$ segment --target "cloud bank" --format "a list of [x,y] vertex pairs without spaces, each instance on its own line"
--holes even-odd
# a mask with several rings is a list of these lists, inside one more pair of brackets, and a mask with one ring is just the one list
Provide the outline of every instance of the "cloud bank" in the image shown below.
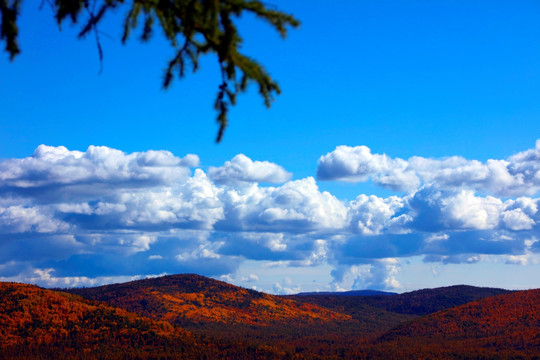
[[255,183],[282,183],[287,181],[293,176],[279,165],[265,161],[253,161],[243,154],[237,154],[232,160],[228,161],[221,167],[210,167],[208,171],[209,176],[215,183],[220,184],[236,186],[244,184]]
[[505,160],[497,160],[491,159],[483,163],[476,160],[468,160],[462,157],[454,156],[442,159],[434,159],[415,156],[407,160],[396,158],[391,158],[384,154],[372,154],[370,149],[365,146],[339,146],[333,151],[319,158],[317,172],[318,180],[339,180],[349,182],[363,182],[370,179],[376,184],[396,191],[411,192],[415,190],[422,184],[432,186],[442,190],[469,189],[505,197],[535,195],[540,189],[540,140],[537,140],[535,149],[531,149],[514,155]]
[[[340,146],[319,159],[317,173],[318,180],[369,181],[402,193],[389,197],[361,194],[351,201],[340,200],[327,191],[321,191],[314,177],[291,180],[292,175],[279,165],[265,161],[254,161],[241,153],[219,167],[200,168],[197,154],[178,157],[167,151],[148,151],[128,154],[113,148],[92,146],[84,152],[42,145],[28,158],[3,160],[0,164],[0,278],[58,286],[90,285],[137,276],[151,276],[165,273],[196,272],[212,276],[231,276],[245,260],[267,262],[295,268],[331,265],[334,289],[341,288],[345,277],[353,278],[353,288],[395,289],[401,286],[395,277],[400,271],[400,259],[421,255],[425,262],[446,264],[476,262],[487,256],[503,256],[509,264],[526,264],[531,255],[540,253],[540,199],[534,197],[540,189],[540,140],[534,149],[523,151],[504,160],[489,160],[484,163],[459,157],[436,159],[413,157],[406,160],[373,153],[365,146]],[[292,287],[276,286],[284,291]]]

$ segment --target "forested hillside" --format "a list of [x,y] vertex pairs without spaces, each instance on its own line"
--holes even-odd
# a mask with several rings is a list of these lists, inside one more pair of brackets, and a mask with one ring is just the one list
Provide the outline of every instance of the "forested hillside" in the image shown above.
[[374,308],[360,322],[350,315],[342,312],[329,310],[307,302],[301,302],[235,286],[224,282],[192,274],[183,274],[90,288],[67,290],[93,300],[104,301],[112,305],[159,320],[164,320],[198,334],[228,341],[239,341],[256,346],[272,344],[290,353],[303,356],[315,349],[327,352],[331,343],[337,349],[350,347],[358,339],[373,333],[381,333],[399,324],[408,318]]
[[540,290],[509,292],[505,290],[460,286],[422,290],[404,294],[366,296],[333,294],[280,297],[242,288],[209,278],[192,275],[175,275],[92,288],[70,289],[69,292],[42,289],[31,285],[0,282],[0,359],[178,359],[470,359],[540,359]]
[[416,359],[420,358],[443,359],[462,359],[467,358],[490,359],[540,359],[540,289],[532,290],[515,292],[487,298],[444,311],[436,313],[402,325],[384,335],[369,349],[369,353],[376,357],[383,357],[397,359]]
[[267,350],[244,346],[240,344],[221,343],[217,341],[207,341],[167,322],[152,320],[103,303],[85,300],[75,295],[43,289],[31,285],[11,283],[0,283],[0,359],[145,359],[168,358],[183,359],[222,358],[226,359],[281,358],[282,354],[276,349]]
[[285,321],[303,323],[338,321],[349,320],[350,316],[335,312],[307,303],[302,303],[256,291],[239,287],[220,281],[193,274],[176,275],[91,288],[72,289],[66,290],[72,293],[81,295],[87,298],[106,302],[153,318],[180,324],[203,322],[230,324],[268,325],[276,322]]
[[394,313],[414,315],[425,315],[457,306],[487,297],[508,293],[508,290],[493,288],[486,288],[461,285],[445,287],[431,289],[424,289],[401,294],[391,295],[369,294],[369,296],[348,295],[344,295],[340,293],[323,293],[319,294],[315,293],[292,295],[286,297],[298,301],[315,304],[325,308],[344,312],[353,316],[358,316],[358,314],[363,314],[366,308],[373,307]]

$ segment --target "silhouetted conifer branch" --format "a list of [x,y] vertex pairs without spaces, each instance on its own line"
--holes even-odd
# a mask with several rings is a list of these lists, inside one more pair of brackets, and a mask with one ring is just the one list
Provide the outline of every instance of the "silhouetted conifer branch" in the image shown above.
[[[90,32],[94,33],[101,65],[103,57],[103,51],[100,40],[98,26],[108,12],[112,9],[122,6],[130,7],[123,21],[122,43],[126,42],[132,31],[139,27],[139,17],[143,19],[142,31],[140,37],[141,41],[149,41],[157,23],[175,51],[175,56],[168,62],[162,86],[168,89],[174,77],[172,72],[177,69],[179,78],[185,76],[185,61],[191,61],[194,73],[198,68],[198,59],[201,54],[213,53],[217,55],[222,75],[222,81],[219,86],[215,105],[219,127],[217,142],[221,141],[225,129],[228,123],[227,116],[229,105],[235,105],[238,94],[247,90],[247,85],[251,82],[256,83],[266,106],[270,107],[274,94],[281,93],[278,85],[258,62],[239,52],[242,40],[234,21],[244,13],[250,13],[271,25],[282,37],[286,36],[288,26],[296,27],[300,24],[293,16],[279,11],[275,7],[256,0],[94,0],[90,6],[89,0],[43,0],[41,6],[46,1],[51,5],[59,27],[67,17],[75,24],[83,17],[83,25],[78,36],[83,37]],[[17,42],[18,35],[17,18],[22,0],[0,0],[1,25],[0,40],[5,40],[6,45],[5,49],[13,60],[20,51]],[[179,49],[178,42],[183,39],[183,45]],[[236,78],[240,73],[240,81]]]

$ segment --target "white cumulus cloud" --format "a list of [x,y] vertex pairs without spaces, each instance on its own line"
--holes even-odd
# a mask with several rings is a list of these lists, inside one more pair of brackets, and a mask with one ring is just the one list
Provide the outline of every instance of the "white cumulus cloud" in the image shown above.
[[[167,151],[147,151],[128,154],[112,148],[91,146],[84,152],[40,145],[31,157],[0,161],[0,277],[30,279],[45,283],[59,282],[87,284],[98,278],[199,271],[214,276],[233,274],[243,260],[260,261],[294,267],[333,266],[335,288],[368,287],[391,289],[399,287],[396,275],[400,268],[398,259],[421,255],[427,262],[466,263],[483,261],[486,256],[506,256],[507,262],[525,264],[540,251],[539,242],[527,243],[540,237],[540,199],[529,196],[538,189],[540,141],[536,147],[502,160],[475,161],[457,157],[438,159],[415,157],[405,160],[371,153],[370,148],[341,146],[319,159],[318,177],[326,180],[365,181],[370,178],[379,185],[405,191],[405,195],[384,197],[361,194],[351,201],[341,200],[328,191],[322,191],[313,177],[291,180],[290,175],[279,165],[238,155],[221,167],[210,168],[207,175],[200,167],[198,155],[178,157]],[[279,282],[280,292],[295,288]]]
[[280,166],[276,164],[266,161],[253,161],[243,154],[237,154],[232,160],[228,161],[221,167],[209,167],[208,175],[216,184],[238,185],[252,183],[282,183],[289,180],[292,175]]
[[62,146],[56,147],[41,145],[35,151],[33,156],[21,159],[9,159],[0,163],[0,189],[4,188],[16,193],[23,193],[23,189],[41,188],[70,187],[80,186],[91,187],[97,184],[105,184],[110,188],[133,186],[144,186],[167,183],[187,177],[190,172],[187,166],[193,166],[198,163],[198,156],[190,155],[183,159],[174,156],[168,151],[151,151],[127,154],[119,150],[103,146],[90,146],[85,152],[77,151],[71,151]]
[[540,140],[537,140],[535,149],[531,149],[514,155],[506,159],[490,159],[485,162],[470,160],[457,156],[440,159],[434,159],[415,156],[407,160],[392,158],[384,154],[373,154],[367,146],[339,146],[333,151],[321,157],[318,161],[317,175],[320,180],[338,180],[352,182],[364,182],[370,179],[376,184],[397,191],[413,192],[422,184],[432,186],[442,190],[455,189],[467,189],[489,193],[501,196],[514,196],[535,195],[540,189]]

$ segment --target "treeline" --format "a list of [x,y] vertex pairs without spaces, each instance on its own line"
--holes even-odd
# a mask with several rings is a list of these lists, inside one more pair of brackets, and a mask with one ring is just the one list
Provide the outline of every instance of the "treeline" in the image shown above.
[[283,358],[277,349],[258,347],[224,341],[203,339],[167,322],[153,320],[98,302],[86,300],[74,295],[42,289],[30,285],[7,283],[0,283],[0,359],[56,359],[60,357],[64,359],[221,359],[266,359]]
[[[0,283],[0,359],[203,359],[507,359],[540,359],[540,290],[512,292],[490,297],[499,290],[467,287],[441,288],[385,297],[383,302],[376,304],[376,297],[317,295],[303,296],[299,299],[279,297],[253,291],[196,275],[179,275],[87,289],[72,289],[70,293],[42,289],[35,286],[11,283]],[[485,298],[423,316],[407,313],[406,305],[417,311],[435,310],[474,298]],[[392,312],[387,308],[397,306],[406,313]],[[422,298],[433,303],[421,307]]]

